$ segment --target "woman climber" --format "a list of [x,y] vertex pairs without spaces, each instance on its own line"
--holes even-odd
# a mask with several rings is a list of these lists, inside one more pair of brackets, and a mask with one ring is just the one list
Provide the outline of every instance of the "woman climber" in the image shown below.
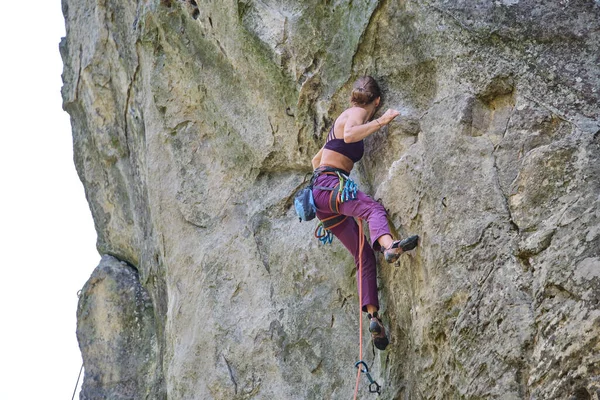
[[[317,211],[316,215],[326,230],[325,237],[330,232],[338,238],[354,257],[357,270],[362,259],[362,311],[367,312],[370,322],[369,327],[375,347],[383,351],[389,343],[384,327],[377,313],[379,306],[377,291],[375,250],[379,251],[383,249],[385,260],[389,263],[395,262],[402,253],[414,249],[419,241],[417,235],[401,240],[394,240],[390,232],[385,208],[378,202],[357,189],[355,184],[348,177],[355,163],[361,159],[364,153],[364,139],[392,121],[400,114],[397,110],[389,109],[379,118],[371,120],[381,101],[381,91],[376,81],[371,76],[362,76],[354,84],[350,100],[352,106],[341,113],[335,121],[329,133],[325,144],[312,160],[314,170],[313,185],[313,196]],[[355,219],[346,217],[355,217],[368,222],[372,247],[367,243],[362,246],[362,255],[359,248],[364,240]]]

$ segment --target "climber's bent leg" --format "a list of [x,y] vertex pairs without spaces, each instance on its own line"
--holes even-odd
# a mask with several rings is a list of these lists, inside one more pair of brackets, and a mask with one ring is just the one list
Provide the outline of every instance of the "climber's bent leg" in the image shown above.
[[385,209],[381,204],[359,190],[357,198],[358,199],[342,203],[339,208],[340,212],[345,215],[350,215],[367,221],[369,225],[370,235],[373,248],[378,251],[383,249],[386,261],[390,263],[396,261],[403,252],[411,250],[417,246],[419,237],[415,235],[402,240],[398,240],[394,241],[391,234],[387,218],[387,213]]
[[[363,192],[358,190],[356,200],[348,201],[340,204],[339,209],[342,214],[360,218],[367,222],[369,226],[370,236],[373,249],[379,251],[381,247],[386,248],[390,245],[392,240],[391,232],[388,223],[386,210],[381,204]],[[388,246],[384,246],[386,243]]]

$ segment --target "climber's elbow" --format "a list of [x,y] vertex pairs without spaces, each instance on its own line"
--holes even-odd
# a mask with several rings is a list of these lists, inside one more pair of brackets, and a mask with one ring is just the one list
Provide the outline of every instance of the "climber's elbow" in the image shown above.
[[343,139],[345,143],[352,143],[356,142],[360,140],[356,136],[352,131],[353,130],[349,130],[344,132],[344,136]]

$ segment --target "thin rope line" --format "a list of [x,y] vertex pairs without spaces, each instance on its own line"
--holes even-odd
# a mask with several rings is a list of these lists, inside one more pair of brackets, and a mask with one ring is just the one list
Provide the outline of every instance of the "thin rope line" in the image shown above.
[[72,397],[72,400],[74,400],[75,395],[77,390],[78,385],[81,375],[81,374],[83,370],[83,363],[80,369],[79,373],[75,387]]
[[[362,305],[362,256],[364,244],[364,238],[362,226],[362,219],[358,219],[359,233],[359,266],[358,270],[359,276],[359,338],[359,361],[362,361],[363,353],[363,346],[362,323],[363,318]],[[359,366],[357,373],[354,396],[354,400],[358,399],[357,398],[361,371],[362,370]]]

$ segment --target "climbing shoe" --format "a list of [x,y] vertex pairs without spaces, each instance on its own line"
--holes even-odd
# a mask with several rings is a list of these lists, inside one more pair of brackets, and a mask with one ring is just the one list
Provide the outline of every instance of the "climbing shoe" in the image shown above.
[[376,348],[380,350],[385,350],[389,343],[389,341],[386,335],[384,326],[381,321],[378,317],[376,312],[372,315],[368,314],[370,321],[369,330],[372,336],[373,342]]
[[[394,241],[390,247],[384,251],[384,255],[386,262],[391,263],[395,262],[399,257],[402,253],[412,250],[418,245],[419,235],[414,235],[402,240]],[[399,248],[402,251],[398,251]]]

